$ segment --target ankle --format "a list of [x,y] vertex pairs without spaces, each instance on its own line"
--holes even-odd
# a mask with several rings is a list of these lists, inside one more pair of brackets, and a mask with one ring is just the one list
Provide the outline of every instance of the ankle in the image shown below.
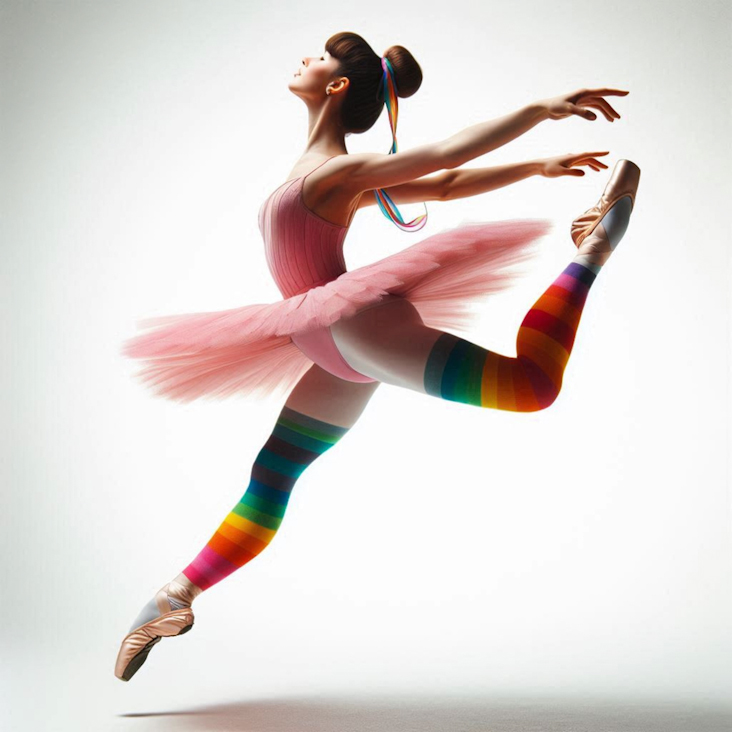
[[189,580],[185,574],[181,573],[169,583],[169,590],[172,595],[177,598],[191,604],[196,597],[204,591],[199,587]]
[[590,235],[588,235],[579,247],[575,260],[581,263],[586,263],[591,264],[597,267],[602,267],[614,252],[601,222]]

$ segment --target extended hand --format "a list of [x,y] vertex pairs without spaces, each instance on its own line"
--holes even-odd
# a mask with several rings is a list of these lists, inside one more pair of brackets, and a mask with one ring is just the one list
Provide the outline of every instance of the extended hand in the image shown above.
[[597,115],[588,108],[592,107],[600,110],[610,122],[621,117],[603,97],[609,95],[626,96],[630,91],[602,88],[604,89],[582,89],[569,94],[543,100],[539,102],[547,111],[550,119],[561,119],[573,115],[577,115],[590,120],[596,119]]
[[581,154],[569,154],[543,159],[539,161],[541,175],[552,178],[565,175],[580,176],[584,176],[585,172],[579,169],[575,169],[571,166],[585,165],[597,171],[609,168],[603,162],[596,159],[595,156],[607,155],[610,151],[602,151],[600,152],[589,152]]

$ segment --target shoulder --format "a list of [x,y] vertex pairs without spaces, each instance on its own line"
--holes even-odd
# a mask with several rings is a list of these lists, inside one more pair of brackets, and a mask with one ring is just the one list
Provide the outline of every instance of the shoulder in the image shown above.
[[369,162],[384,158],[384,155],[373,153],[349,153],[336,156],[327,161],[307,176],[311,186],[318,189],[350,188],[349,184],[360,169]]
[[401,185],[454,166],[444,143],[431,143],[391,154],[367,153],[343,154],[326,161],[313,174],[313,187],[330,190],[337,188],[354,195],[367,190],[382,189]]

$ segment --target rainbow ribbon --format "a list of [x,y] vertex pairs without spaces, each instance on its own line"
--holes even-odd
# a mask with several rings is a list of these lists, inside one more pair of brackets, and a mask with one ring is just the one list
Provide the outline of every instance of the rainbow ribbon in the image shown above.
[[[397,144],[396,131],[398,116],[398,105],[395,80],[391,64],[386,57],[382,57],[384,95],[392,131],[393,141],[389,154],[397,153]],[[405,231],[418,231],[427,223],[427,213],[418,216],[410,222],[405,222],[397,207],[384,189],[376,189],[374,193],[381,209],[385,216],[394,222],[396,226]]]

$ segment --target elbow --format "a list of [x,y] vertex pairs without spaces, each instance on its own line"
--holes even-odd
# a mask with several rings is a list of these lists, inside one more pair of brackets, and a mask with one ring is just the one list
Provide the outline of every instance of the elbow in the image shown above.
[[457,173],[454,171],[450,170],[445,172],[440,176],[438,186],[438,194],[437,199],[442,202],[452,200],[452,195],[454,183]]
[[458,167],[463,164],[464,161],[460,159],[456,150],[447,142],[442,145],[440,153],[441,164],[443,169],[450,170]]

